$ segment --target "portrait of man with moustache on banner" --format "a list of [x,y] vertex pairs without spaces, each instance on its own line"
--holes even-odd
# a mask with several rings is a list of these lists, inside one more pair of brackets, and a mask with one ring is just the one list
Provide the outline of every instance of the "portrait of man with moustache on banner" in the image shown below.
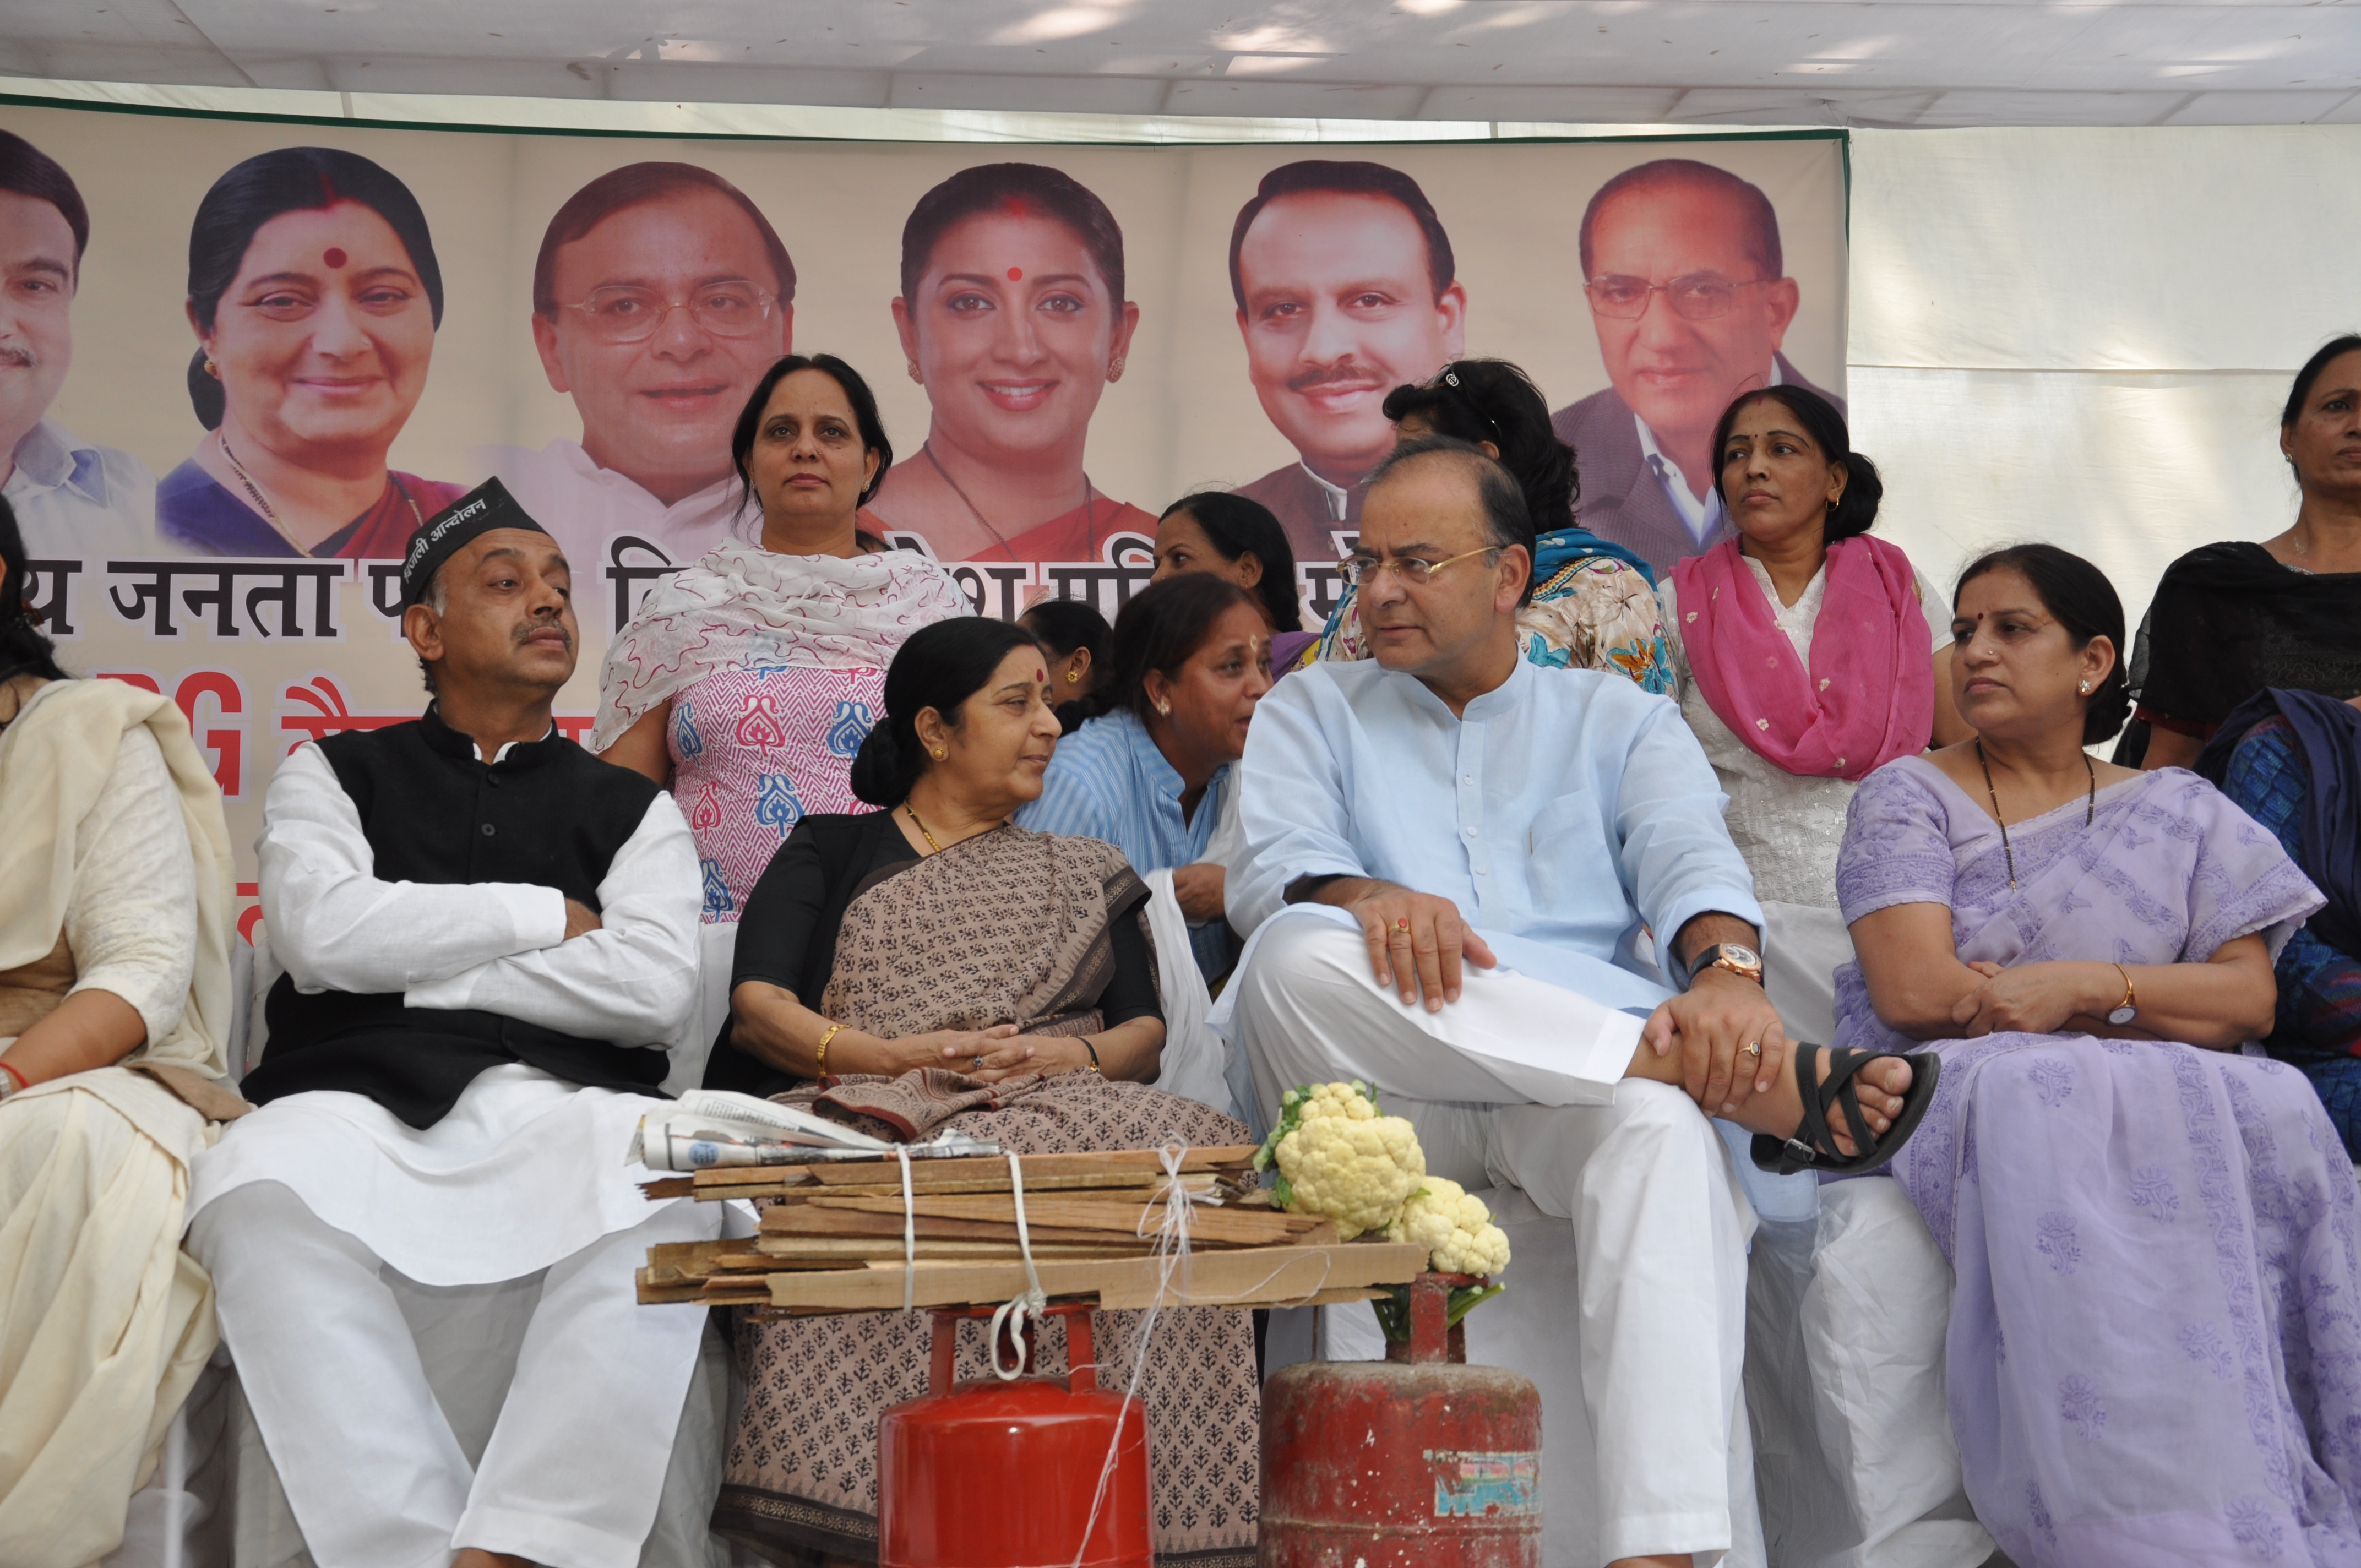
[[695,164],[642,161],[610,170],[580,188],[551,218],[538,252],[533,281],[532,336],[551,389],[571,396],[582,423],[580,441],[558,439],[537,451],[511,446],[478,450],[478,460],[552,532],[587,582],[618,535],[643,540],[677,565],[698,558],[739,525],[740,488],[730,457],[730,432],[755,382],[791,345],[796,269],[775,229],[752,200],[726,179]]
[[1742,391],[1771,385],[1803,385],[1844,411],[1842,397],[1806,382],[1780,349],[1801,303],[1798,281],[1786,276],[1776,210],[1761,188],[1722,169],[1689,159],[1663,159],[1617,173],[1590,198],[1580,226],[1579,253],[1587,299],[1611,386],[1554,413],[1554,428],[1575,448],[1580,477],[1580,519],[1592,532],[1631,550],[1662,571],[1729,538],[1733,532],[1717,488],[1711,434],[1722,411]]
[[1335,535],[1358,524],[1364,478],[1393,448],[1396,434],[1381,406],[1395,386],[1422,382],[1464,352],[1466,302],[1450,242],[1432,203],[1409,174],[1375,162],[1307,159],[1268,172],[1236,217],[1229,251],[1230,278],[1250,379],[1269,422],[1294,445],[1300,460],[1241,487],[1238,492],[1267,506],[1282,522],[1300,562],[1332,561],[1345,554]]

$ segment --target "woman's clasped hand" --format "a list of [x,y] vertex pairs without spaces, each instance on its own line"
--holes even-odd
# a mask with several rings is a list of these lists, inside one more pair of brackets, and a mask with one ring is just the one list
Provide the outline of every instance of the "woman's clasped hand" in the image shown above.
[[1998,1032],[2058,1033],[2076,1019],[2099,1020],[2114,1008],[2128,984],[2113,964],[2081,962],[2043,962],[2009,970],[1987,960],[1973,960],[1964,966],[1984,979],[1952,1006],[1952,1017],[1967,1038]]

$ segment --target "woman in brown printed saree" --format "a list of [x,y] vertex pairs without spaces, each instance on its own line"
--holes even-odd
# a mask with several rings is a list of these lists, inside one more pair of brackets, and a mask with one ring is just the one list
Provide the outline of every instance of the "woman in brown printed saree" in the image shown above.
[[[1210,1107],[1150,1089],[1164,1036],[1143,885],[1118,850],[1098,839],[1032,833],[1006,819],[1035,796],[1059,736],[1044,656],[1025,630],[994,620],[960,619],[922,629],[899,649],[885,680],[885,715],[853,763],[854,793],[886,810],[862,816],[807,816],[785,840],[749,899],[739,927],[730,1030],[716,1048],[706,1084],[790,1099],[881,1136],[911,1141],[952,1126],[1023,1153],[1246,1142],[1246,1127]],[[875,1562],[875,1421],[882,1409],[925,1390],[926,1319],[874,1314],[738,1324],[738,1352],[750,1390],[731,1437],[715,1529],[786,1564]],[[1157,1563],[1194,1568],[1245,1568],[1255,1561],[1258,1389],[1248,1315],[1217,1308],[1161,1313],[1141,1386],[1150,1421]],[[1098,1353],[1107,1367],[1130,1367],[1140,1313],[1097,1313]],[[961,1376],[984,1374],[980,1324],[961,1333]],[[1042,1365],[1062,1364],[1063,1323],[1054,1319],[1040,1333]]]

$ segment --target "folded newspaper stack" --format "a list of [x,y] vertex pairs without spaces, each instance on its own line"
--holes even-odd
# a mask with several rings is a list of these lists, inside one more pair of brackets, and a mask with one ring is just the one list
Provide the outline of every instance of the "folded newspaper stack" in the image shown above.
[[[686,1172],[725,1167],[779,1166],[856,1158],[873,1159],[892,1151],[894,1145],[788,1104],[723,1091],[693,1091],[681,1096],[667,1113],[643,1116],[632,1140],[626,1162],[642,1163],[651,1171]],[[907,1148],[912,1158],[997,1154],[999,1146],[951,1133]]]

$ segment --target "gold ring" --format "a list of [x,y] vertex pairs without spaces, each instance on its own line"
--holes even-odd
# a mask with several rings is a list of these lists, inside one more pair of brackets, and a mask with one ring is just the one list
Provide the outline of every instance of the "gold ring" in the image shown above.
[[1744,1047],[1745,1053],[1759,1059],[1762,1054],[1761,1043],[1758,1041],[1751,1043]]
[[1406,916],[1399,916],[1396,925],[1396,930],[1402,932],[1408,932],[1411,928],[1411,923]]

